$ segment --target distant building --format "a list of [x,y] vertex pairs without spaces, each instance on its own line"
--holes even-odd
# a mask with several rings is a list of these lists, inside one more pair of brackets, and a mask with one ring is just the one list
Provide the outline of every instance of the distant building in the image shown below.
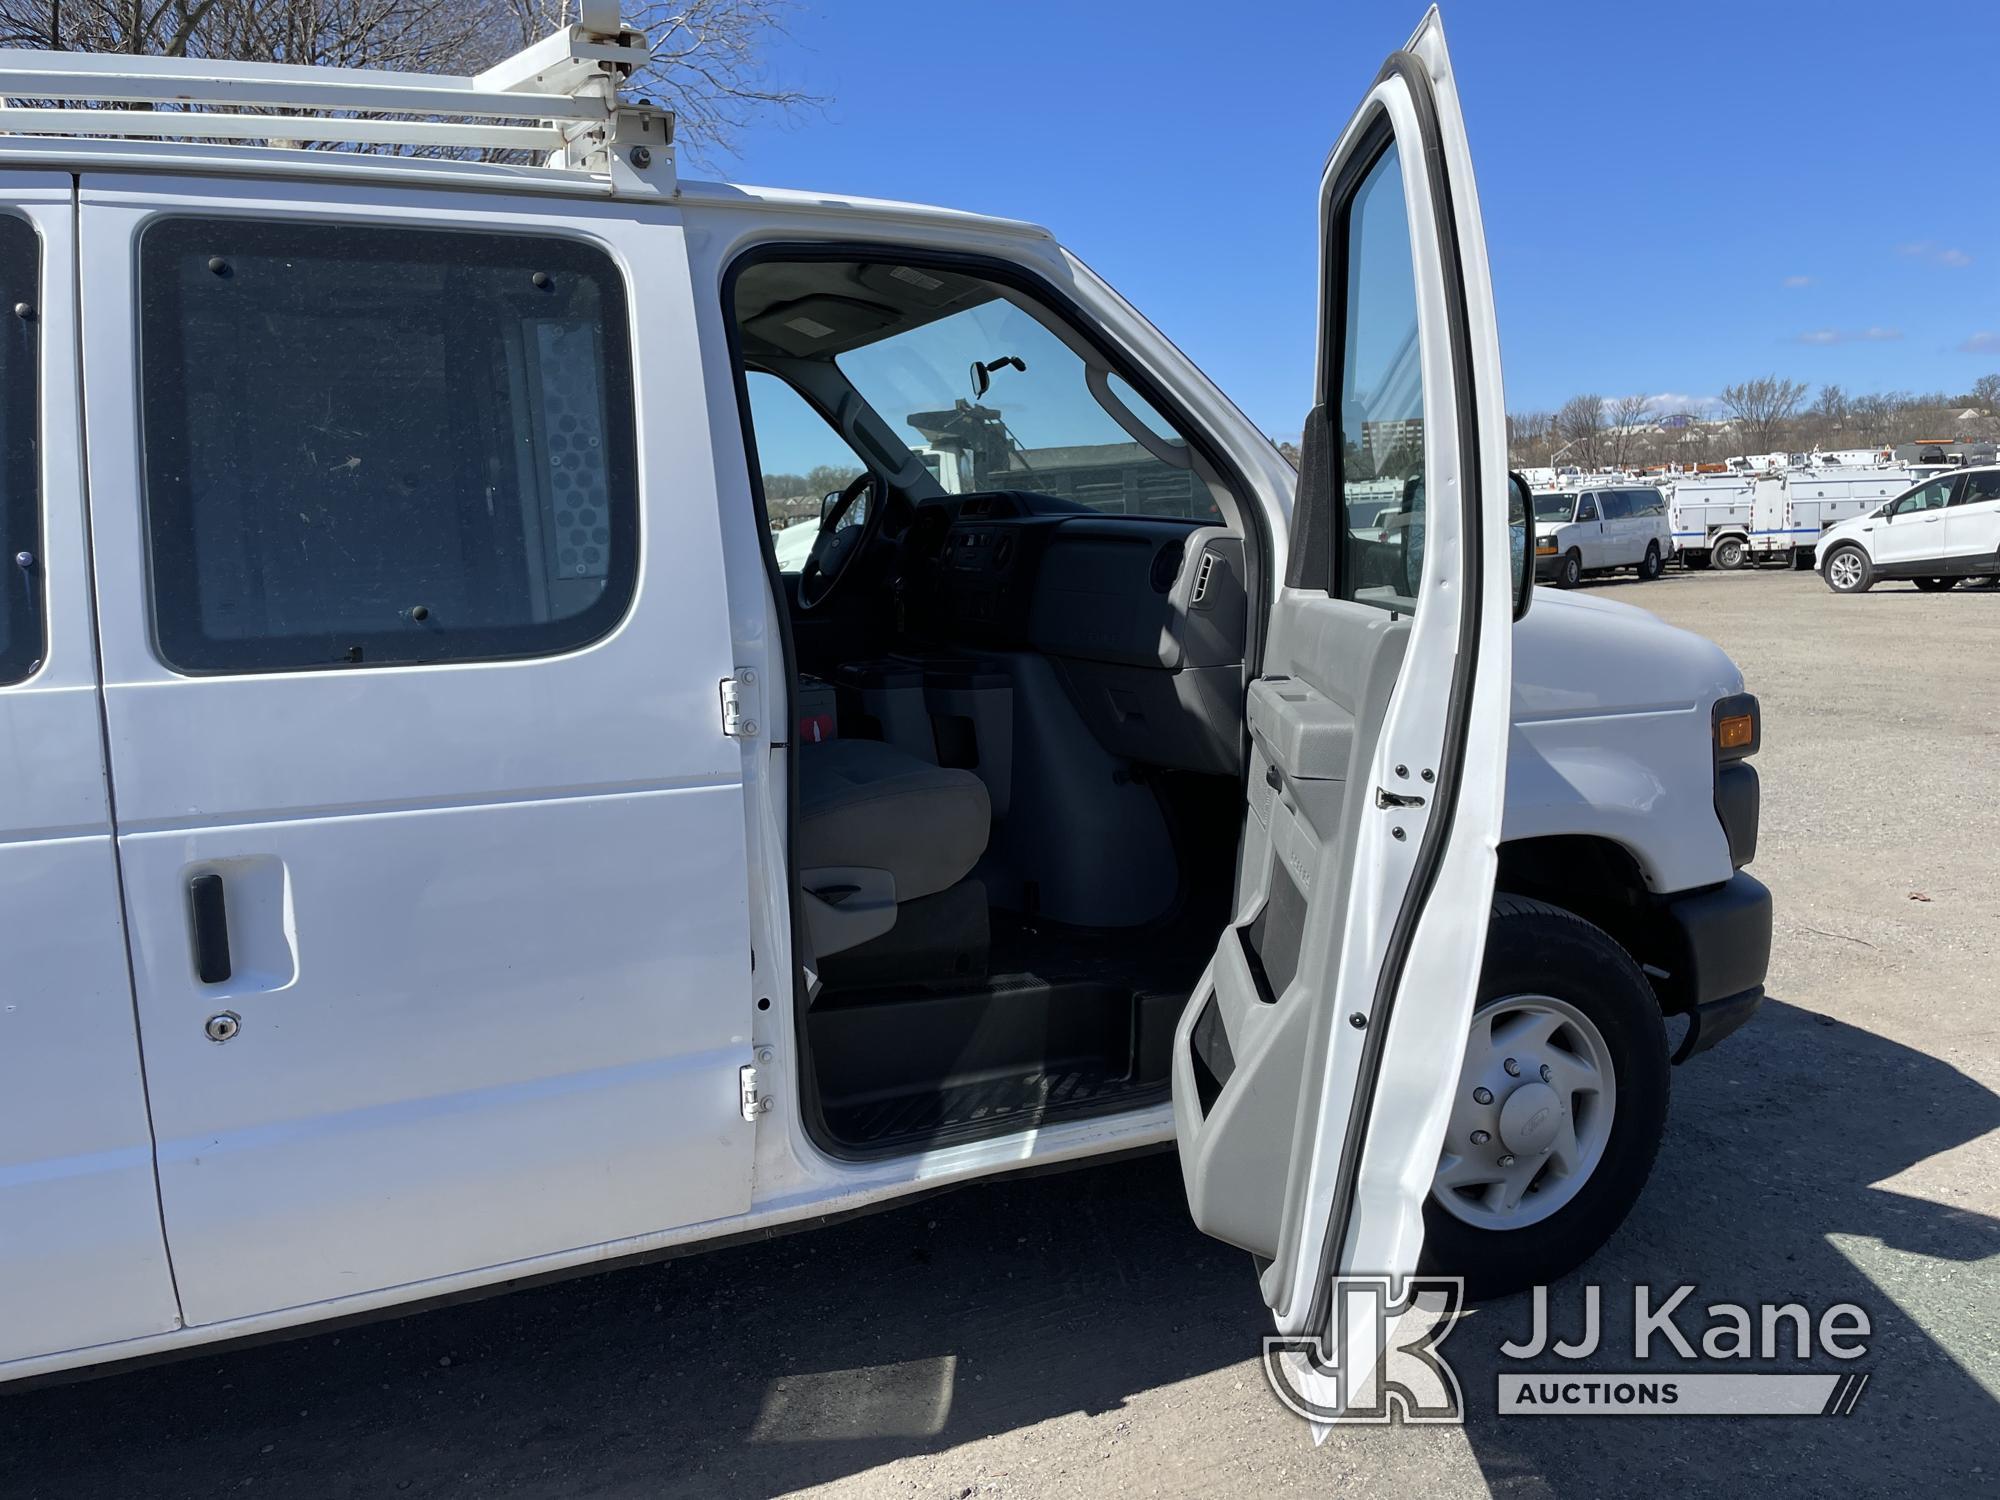
[[1361,425],[1361,439],[1364,458],[1373,472],[1380,473],[1385,462],[1400,449],[1407,447],[1421,449],[1424,437],[1424,423],[1421,417],[1403,419],[1364,421]]

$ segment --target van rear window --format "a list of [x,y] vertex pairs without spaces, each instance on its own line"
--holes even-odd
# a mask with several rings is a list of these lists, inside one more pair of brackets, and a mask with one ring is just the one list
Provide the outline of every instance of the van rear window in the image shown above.
[[163,660],[185,671],[262,671],[529,656],[572,650],[608,632],[634,593],[637,555],[636,445],[625,290],[616,266],[602,251],[571,239],[285,221],[167,218],[148,227],[139,247],[143,431],[155,633]]
[[28,222],[11,214],[0,214],[0,355],[0,567],[4,567],[4,604],[0,609],[0,682],[19,682],[31,674],[43,653],[39,519],[38,369],[40,314],[38,235]]

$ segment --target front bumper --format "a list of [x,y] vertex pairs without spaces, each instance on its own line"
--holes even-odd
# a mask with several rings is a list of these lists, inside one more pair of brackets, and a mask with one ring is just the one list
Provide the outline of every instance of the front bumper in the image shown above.
[[1538,581],[1551,581],[1556,577],[1558,565],[1562,559],[1561,553],[1542,554],[1538,553],[1535,559],[1535,575]]
[[1667,948],[1663,956],[1678,1004],[1672,1008],[1689,1016],[1691,1026],[1672,1058],[1676,1064],[1710,1048],[1747,1023],[1763,1000],[1772,939],[1772,902],[1768,887],[1740,870],[1729,882],[1706,890],[1670,898],[1662,904]]

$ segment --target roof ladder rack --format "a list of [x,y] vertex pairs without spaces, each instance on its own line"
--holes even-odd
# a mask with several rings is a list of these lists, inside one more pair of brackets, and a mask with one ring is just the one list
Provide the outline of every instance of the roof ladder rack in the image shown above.
[[584,0],[581,19],[478,74],[469,77],[300,65],[0,49],[0,134],[218,142],[353,149],[382,146],[538,153],[543,166],[600,175],[620,194],[667,196],[675,192],[672,113],[643,101],[622,101],[619,86],[651,58],[647,37],[619,22],[615,4]]

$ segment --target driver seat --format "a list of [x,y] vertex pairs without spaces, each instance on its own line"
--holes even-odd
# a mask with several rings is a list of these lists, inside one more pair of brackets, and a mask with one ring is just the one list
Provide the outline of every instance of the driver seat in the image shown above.
[[991,804],[985,783],[972,771],[936,766],[880,741],[838,738],[798,744],[798,862],[808,927],[817,957],[843,951],[888,932],[896,923],[899,908],[942,892],[965,880],[986,849],[991,829]]

